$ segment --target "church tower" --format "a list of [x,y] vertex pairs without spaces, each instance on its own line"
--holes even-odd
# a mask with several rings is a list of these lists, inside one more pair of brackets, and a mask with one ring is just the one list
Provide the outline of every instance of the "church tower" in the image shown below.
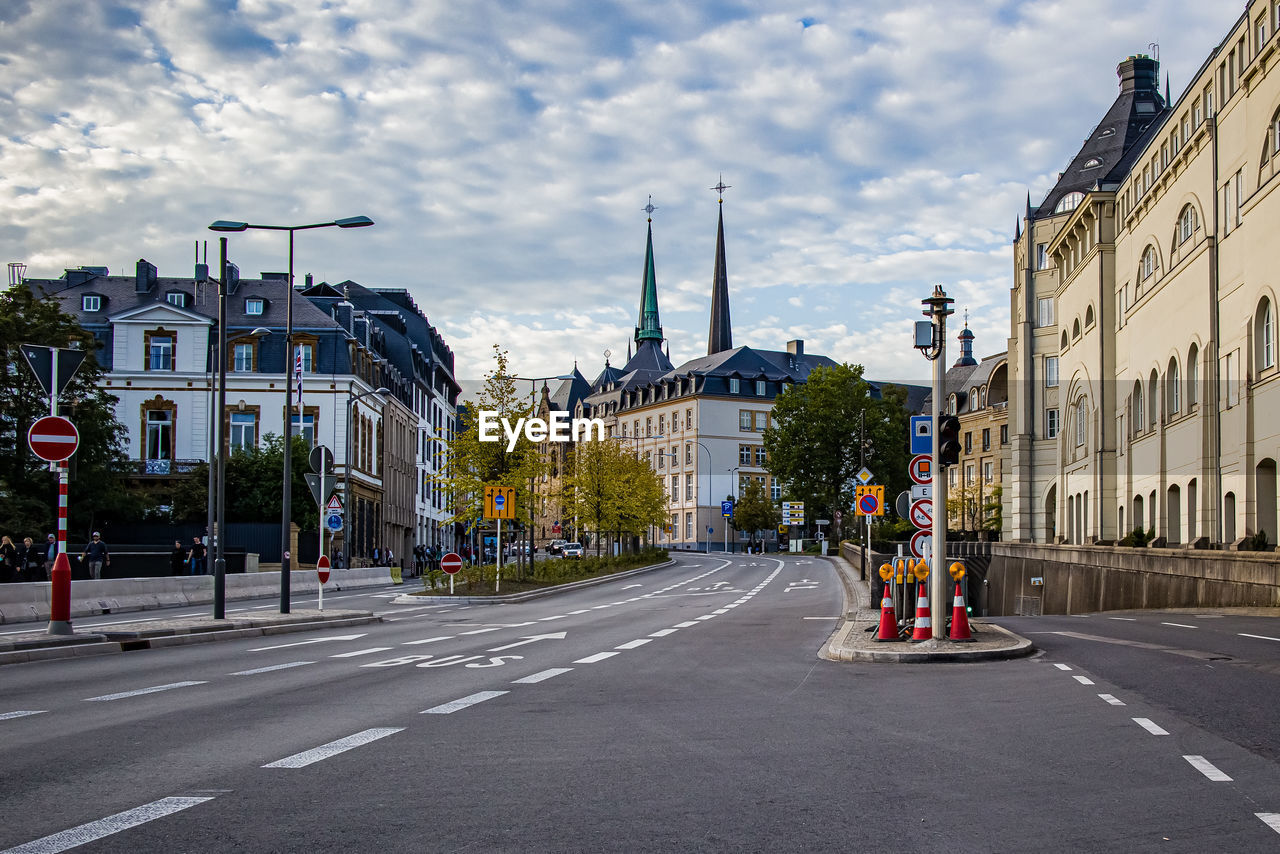
[[718,184],[711,189],[717,191],[719,211],[716,250],[714,266],[710,324],[707,354],[711,355],[733,349],[724,242],[723,217],[723,191],[730,186],[724,185],[722,176]]
[[644,209],[648,216],[647,238],[639,313],[634,335],[636,349],[634,355],[629,356],[624,372],[636,370],[665,372],[673,369],[670,360],[661,348],[664,338],[659,316],[652,233],[652,212],[656,209],[651,198]]

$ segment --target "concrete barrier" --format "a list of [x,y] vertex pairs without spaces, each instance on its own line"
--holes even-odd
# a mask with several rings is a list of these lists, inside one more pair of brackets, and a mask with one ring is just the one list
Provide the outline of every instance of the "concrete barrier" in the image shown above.
[[[213,576],[174,576],[169,577],[86,580],[73,581],[71,589],[71,616],[76,617],[156,609],[162,607],[204,605],[213,603]],[[0,583],[0,624],[49,620],[50,612],[50,583]],[[226,575],[226,601],[233,601],[278,596],[280,591],[280,573],[239,573]],[[372,567],[332,570],[325,592],[393,584],[389,567]],[[318,592],[318,578],[313,570],[290,572],[290,597],[315,597]]]

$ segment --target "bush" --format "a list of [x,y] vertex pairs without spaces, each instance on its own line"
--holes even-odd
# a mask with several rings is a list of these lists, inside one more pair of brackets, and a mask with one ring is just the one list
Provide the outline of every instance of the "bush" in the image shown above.
[[1154,540],[1154,531],[1145,532],[1140,527],[1136,527],[1128,534],[1119,541],[1119,546],[1141,548],[1146,546],[1150,541]]

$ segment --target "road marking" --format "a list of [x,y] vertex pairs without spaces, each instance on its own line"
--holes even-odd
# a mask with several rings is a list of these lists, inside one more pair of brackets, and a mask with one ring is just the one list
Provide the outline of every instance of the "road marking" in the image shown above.
[[1217,782],[1229,782],[1233,779],[1223,772],[1203,757],[1198,755],[1184,755],[1183,758],[1210,780]]
[[425,710],[420,714],[449,714],[471,706],[506,694],[509,691],[483,691]]
[[[828,617],[824,616],[809,616],[802,618],[805,620],[827,620],[842,619],[842,616],[832,616]],[[737,602],[733,603],[734,605],[743,604],[742,599]]]
[[555,615],[552,616],[541,618],[537,621],[551,621],[555,620],[564,619],[566,615]]
[[679,629],[682,628],[688,628],[697,625],[697,621],[688,621],[677,624],[673,627]]
[[658,638],[667,636],[676,632],[679,629],[671,628],[656,631],[648,637]]
[[1278,833],[1280,833],[1280,813],[1255,813],[1256,816]]
[[402,645],[418,645],[451,639],[455,636],[437,636],[403,643]]
[[1114,706],[1123,706],[1126,704],[1111,694],[1101,693],[1097,697]]
[[1113,617],[1109,617],[1108,619],[1120,621],[1137,621],[1136,618]]
[[513,681],[511,684],[533,684],[541,682],[564,673],[571,672],[574,668],[551,668]]
[[705,621],[713,618],[717,615],[713,614],[709,614],[700,616],[695,619],[695,621]]
[[0,854],[57,854],[189,808],[213,799],[212,797],[168,797],[91,822],[8,849]]
[[403,731],[403,727],[395,728],[372,728],[293,755],[262,766],[264,768],[302,768],[333,756],[393,734]]
[[1096,683],[1084,676],[1077,675],[1072,677],[1081,684],[1084,685],[1092,685]]
[[605,604],[601,605],[595,606],[591,609],[594,610],[602,609],[610,607],[610,605],[608,604]]
[[1165,730],[1147,718],[1133,718],[1132,720],[1141,726],[1153,735],[1169,735],[1168,731]]
[[494,627],[485,628],[459,633],[463,635],[473,635],[495,631],[505,627],[499,626]]
[[0,720],[4,720],[13,719],[46,713],[47,710],[25,710],[23,711],[17,711],[2,713],[0,713]]
[[559,632],[534,636],[527,636],[515,642],[488,650],[488,652],[498,652],[548,639],[565,639],[568,632]]
[[1073,669],[1068,665],[1059,663],[1055,663],[1054,666],[1058,669],[1064,671],[1069,671]]
[[618,650],[628,650],[637,648],[651,642],[651,638],[642,638],[625,643],[615,647]]
[[1194,629],[1199,628],[1196,626],[1184,624],[1181,624],[1170,622],[1162,622],[1161,625]]
[[617,652],[601,652],[578,660],[572,663],[579,664],[588,664],[595,663],[614,656],[618,654]]
[[1254,638],[1280,642],[1280,638],[1250,634],[1242,633],[1238,633],[1240,636]]
[[256,668],[232,673],[227,675],[237,676],[252,675],[266,672],[270,672],[302,666],[314,664],[316,662],[308,661],[297,661],[275,665]]
[[308,640],[285,644],[259,648],[254,648],[248,651],[268,651],[278,649],[331,641],[346,641],[355,640],[364,637],[368,633],[362,633],[353,635],[335,636]]
[[385,651],[392,649],[391,647],[376,647],[344,653],[331,655],[332,658],[352,658],[364,655]]
[[206,681],[184,681],[130,691],[88,698],[84,701],[108,701],[159,692],[177,688],[206,684]]
[[587,612],[591,609],[580,609],[573,611],[569,612],[570,615],[579,615]]
[[643,585],[636,583],[638,584],[631,584],[623,586],[620,590],[625,590],[640,587]]
[[719,615],[729,612],[727,608],[722,608],[713,612],[714,614]]

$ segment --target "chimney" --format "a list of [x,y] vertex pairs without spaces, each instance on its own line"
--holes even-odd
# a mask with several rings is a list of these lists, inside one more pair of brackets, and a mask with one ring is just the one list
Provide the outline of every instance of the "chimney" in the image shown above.
[[144,259],[139,259],[136,266],[135,287],[135,293],[140,294],[151,293],[156,287],[158,280],[158,272],[156,266],[151,264]]
[[305,276],[305,288],[309,289],[313,287],[313,274],[307,273]]
[[802,358],[804,355],[804,341],[801,339],[795,339],[787,342],[787,352],[797,358]]

